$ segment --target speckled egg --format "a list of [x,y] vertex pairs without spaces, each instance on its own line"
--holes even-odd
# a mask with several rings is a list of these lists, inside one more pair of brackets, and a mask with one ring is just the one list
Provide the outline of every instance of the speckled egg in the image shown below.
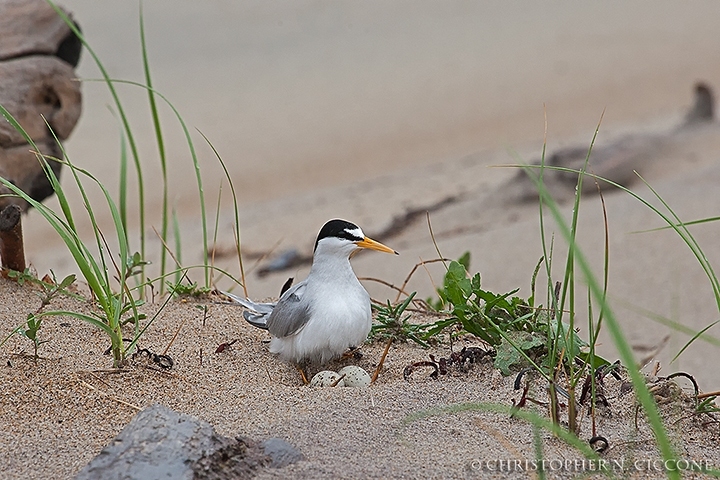
[[360,388],[369,386],[371,382],[371,377],[365,370],[357,366],[350,365],[343,368],[337,373],[341,376],[345,374],[344,381],[344,386]]
[[[332,386],[340,379],[341,375],[335,372],[331,371],[320,371],[311,379],[310,386],[315,387],[328,387]],[[340,387],[345,386],[345,379],[341,379],[335,386]]]

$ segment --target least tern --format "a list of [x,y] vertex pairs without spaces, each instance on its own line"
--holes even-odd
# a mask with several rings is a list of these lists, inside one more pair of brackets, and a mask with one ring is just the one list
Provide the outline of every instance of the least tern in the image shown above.
[[343,354],[348,348],[360,345],[365,341],[371,329],[371,314],[370,297],[355,275],[349,260],[353,253],[362,248],[397,254],[394,250],[365,236],[360,227],[345,220],[335,219],[327,222],[320,231],[315,242],[312,266],[306,279],[283,292],[277,303],[259,303],[227,293],[230,298],[247,309],[242,315],[251,325],[268,330],[271,335],[270,352],[278,354],[280,358],[296,365],[307,383],[303,370],[304,366],[315,363],[323,364]]

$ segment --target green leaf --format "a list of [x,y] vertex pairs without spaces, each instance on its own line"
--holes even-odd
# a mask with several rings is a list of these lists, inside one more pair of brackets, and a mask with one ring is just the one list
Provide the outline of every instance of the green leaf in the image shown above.
[[464,309],[472,290],[471,282],[467,277],[467,272],[464,266],[458,262],[452,261],[449,266],[444,281],[444,288],[448,301],[456,308]]
[[471,290],[475,292],[481,290],[481,277],[480,273],[476,273],[472,278],[471,283]]
[[64,278],[58,286],[58,290],[61,290],[66,288],[73,284],[75,282],[76,278],[75,274],[70,274]]
[[470,270],[470,261],[471,255],[469,251],[467,251],[461,255],[457,262],[463,266],[465,270],[469,272]]
[[423,337],[426,340],[433,336],[437,335],[447,328],[454,325],[458,323],[458,319],[454,317],[446,319],[439,320],[429,325]]
[[519,349],[527,354],[533,349],[545,345],[545,339],[535,333],[511,331],[505,333],[508,339],[504,338],[501,340],[500,344],[496,346],[496,356],[494,366],[500,370],[503,375],[511,375],[513,370],[518,368],[525,364],[525,359],[518,350]]

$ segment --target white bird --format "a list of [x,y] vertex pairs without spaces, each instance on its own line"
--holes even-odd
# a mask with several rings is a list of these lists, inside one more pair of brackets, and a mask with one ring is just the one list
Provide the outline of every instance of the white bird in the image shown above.
[[323,364],[343,354],[348,348],[360,345],[365,341],[371,329],[371,314],[370,297],[355,275],[349,260],[350,256],[359,249],[365,248],[397,254],[394,250],[365,236],[360,227],[348,221],[336,219],[327,222],[319,232],[315,245],[311,269],[306,279],[282,293],[277,303],[259,303],[227,293],[230,298],[250,311],[243,312],[244,318],[253,325],[268,330],[271,335],[270,352],[278,354],[281,359],[295,364],[303,375],[303,380],[307,382],[302,368],[311,363]]

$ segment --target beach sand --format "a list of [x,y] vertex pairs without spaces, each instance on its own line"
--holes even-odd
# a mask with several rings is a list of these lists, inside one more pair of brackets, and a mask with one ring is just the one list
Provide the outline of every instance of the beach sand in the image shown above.
[[[439,250],[449,259],[471,251],[471,272],[481,272],[485,288],[529,297],[531,273],[542,254],[537,205],[514,202],[507,186],[517,170],[490,166],[540,158],[546,110],[548,150],[571,145],[587,147],[604,110],[597,148],[633,132],[662,135],[678,124],[692,100],[691,88],[698,79],[720,88],[720,38],[716,34],[717,3],[711,1],[692,9],[677,3],[657,3],[651,12],[643,4],[577,4],[520,2],[512,4],[369,2],[357,3],[147,2],[144,12],[154,84],[178,109],[189,126],[205,132],[226,161],[238,193],[243,250],[274,255],[288,247],[309,255],[317,231],[328,218],[344,217],[361,225],[368,235],[382,231],[396,215],[453,197],[457,200],[430,216]],[[120,373],[105,372],[111,365],[101,333],[73,319],[46,320],[38,364],[29,359],[30,344],[16,337],[0,349],[2,400],[0,458],[11,478],[62,478],[74,475],[128,422],[136,410],[117,399],[142,408],[157,402],[209,421],[224,435],[279,436],[300,448],[309,460],[263,476],[312,478],[492,476],[472,469],[473,460],[533,458],[531,429],[523,422],[481,412],[438,416],[404,425],[407,414],[462,402],[487,401],[509,405],[519,394],[487,364],[431,382],[421,375],[406,383],[401,374],[408,363],[449,354],[447,345],[428,351],[409,345],[394,346],[379,382],[368,389],[312,389],[299,386],[294,370],[266,353],[265,334],[243,323],[237,308],[212,304],[205,327],[193,303],[171,302],[143,338],[142,345],[160,353],[181,328],[169,352],[177,363],[168,375],[134,365]],[[703,391],[720,390],[719,348],[699,339],[674,363],[669,362],[690,337],[648,319],[648,310],[698,331],[718,319],[718,307],[708,280],[692,253],[673,231],[631,233],[664,226],[659,217],[627,194],[604,190],[609,229],[609,299],[637,358],[661,362],[661,376],[681,370],[696,376]],[[718,216],[720,129],[711,125],[671,138],[636,167],[684,221]],[[142,79],[136,7],[133,2],[77,0],[62,3],[77,17],[90,43],[115,78]],[[116,191],[121,135],[104,85],[84,83],[84,114],[66,146],[70,158]],[[161,109],[170,167],[171,202],[178,211],[186,266],[203,260],[195,176],[185,141],[169,109]],[[385,241],[402,254],[395,258],[369,252],[352,260],[357,273],[399,286],[417,262],[438,257],[424,215]],[[145,93],[125,86],[119,88],[133,123],[145,169],[148,258],[156,262],[160,245],[149,226],[159,228],[161,197],[159,170]],[[70,256],[36,211],[24,218],[27,258],[41,276],[52,269],[60,277],[76,270]],[[632,399],[611,399],[613,418],[604,418],[602,434],[611,439],[611,457],[652,458],[649,430],[632,430]],[[699,427],[675,401],[663,411],[682,443],[683,456],[720,464],[717,426]],[[580,209],[579,244],[599,276],[602,272],[605,233],[599,197],[587,196]],[[38,306],[36,291],[2,281],[2,332],[9,332]],[[254,258],[247,256],[247,290],[256,300],[276,296],[287,277],[304,278],[307,266],[258,277]],[[223,172],[201,136],[192,131],[202,169],[211,227]],[[226,252],[234,246],[228,184],[224,184],[217,245]],[[441,264],[417,272],[406,289],[429,297],[443,277]],[[715,222],[691,227],[711,265],[720,261]],[[561,277],[566,249],[552,221],[548,230],[555,233],[554,281]],[[62,179],[78,212],[79,228],[93,241],[67,171]],[[545,433],[548,458],[578,455]],[[375,281],[364,281],[373,298],[383,302],[397,293]],[[383,347],[368,346],[360,365],[371,370]],[[85,79],[100,76],[86,54],[77,73]],[[618,354],[603,333],[599,352],[613,361]],[[53,301],[51,308],[92,308],[63,298]],[[216,263],[237,276],[237,258],[218,258]],[[638,181],[632,188],[656,206],[660,202]],[[227,353],[212,354],[218,343],[240,339]],[[93,205],[103,202],[98,191],[89,189]],[[579,319],[580,336],[587,337],[586,318]],[[100,218],[101,229],[111,232],[109,218]],[[190,271],[192,281],[202,281],[202,271]],[[138,206],[131,186],[130,210]],[[137,234],[137,214],[130,215]]]
[[[430,357],[449,357],[450,348],[443,344],[427,350],[408,344],[393,345],[378,381],[369,388],[314,388],[303,386],[294,368],[273,358],[267,351],[266,333],[238,320],[238,307],[187,299],[170,303],[159,315],[139,345],[155,353],[167,352],[176,362],[170,371],[161,371],[141,354],[120,371],[109,369],[110,357],[102,355],[108,343],[98,330],[67,317],[46,320],[41,334],[52,341],[41,346],[41,359],[34,363],[28,342],[14,337],[3,351],[0,379],[3,388],[0,442],[4,478],[69,478],[85,465],[142,408],[158,403],[208,421],[223,435],[232,437],[240,434],[259,440],[279,436],[301,450],[306,459],[282,469],[263,469],[258,478],[503,478],[527,474],[517,471],[493,473],[497,461],[535,461],[532,429],[527,422],[501,414],[484,411],[441,412],[441,408],[472,403],[492,403],[508,407],[520,400],[520,392],[512,389],[514,377],[504,377],[487,362],[474,363],[465,373],[454,367],[437,379],[429,378],[430,369],[420,369],[404,380],[404,367]],[[604,380],[609,409],[598,408],[596,433],[608,439],[611,448],[602,457],[637,478],[656,478],[662,472],[645,466],[659,459],[650,431],[642,415],[635,429],[635,397],[610,375]],[[691,415],[692,399],[667,388],[656,394],[675,446],[682,458],[717,467],[720,457],[718,424],[702,425],[710,418]],[[559,467],[557,462],[580,461],[583,456],[547,432],[541,432],[545,460],[554,462],[553,478],[571,478],[585,467]],[[2,293],[16,299],[12,307],[3,306],[2,329],[8,329],[14,312],[34,310],[39,302],[32,289],[2,282]],[[384,347],[381,343],[363,347],[363,359],[351,362],[372,372]],[[51,307],[89,313],[93,307],[67,299],[57,299]],[[546,401],[545,384],[531,375],[529,397]],[[581,438],[586,440],[594,434],[585,408],[580,416]],[[455,343],[455,348],[479,345],[468,338]],[[238,341],[221,353],[214,353],[220,343]],[[546,407],[528,405],[527,409],[546,415]],[[157,305],[144,309],[151,317],[158,309]],[[207,319],[196,305],[208,306]],[[329,367],[338,370],[340,362]]]

